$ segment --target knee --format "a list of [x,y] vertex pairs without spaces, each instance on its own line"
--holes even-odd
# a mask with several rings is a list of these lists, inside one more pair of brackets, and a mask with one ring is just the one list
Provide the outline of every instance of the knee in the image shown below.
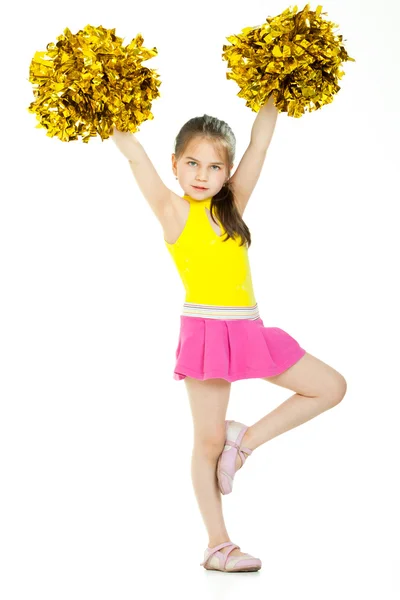
[[334,406],[340,403],[344,397],[346,393],[347,389],[347,383],[345,378],[338,372],[330,383],[328,395],[332,406]]
[[195,434],[194,443],[194,450],[211,459],[217,458],[221,453],[223,449],[225,441],[225,424],[221,427],[210,427],[210,431]]

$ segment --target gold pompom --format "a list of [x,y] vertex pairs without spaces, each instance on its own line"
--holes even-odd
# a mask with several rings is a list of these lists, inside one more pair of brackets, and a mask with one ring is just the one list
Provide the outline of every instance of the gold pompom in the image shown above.
[[142,47],[143,39],[140,33],[126,46],[122,45],[122,38],[115,36],[115,28],[108,30],[101,26],[95,27],[88,25],[74,35],[67,27],[57,39],[57,43],[48,43],[46,52],[36,52],[31,62],[29,72],[29,80],[34,86],[33,92],[36,98],[28,107],[29,112],[35,113],[39,123],[36,128],[45,128],[49,137],[58,136],[61,141],[77,140],[79,135],[85,143],[98,134],[104,140],[112,134],[114,125],[121,131],[136,132],[143,121],[154,118],[151,112],[152,101],[160,95],[158,87],[161,83],[155,70],[143,66],[141,62],[153,57],[157,54],[157,48],[147,49]]
[[273,93],[275,105],[280,112],[287,112],[289,116],[299,117],[308,109],[309,113],[333,101],[333,96],[341,89],[337,82],[344,74],[340,67],[343,61],[356,61],[347,54],[342,44],[342,36],[334,33],[332,29],[338,25],[322,18],[322,6],[318,6],[316,11],[310,11],[308,3],[303,10],[297,13],[297,7],[289,8],[276,17],[268,17],[267,22],[259,26],[243,28],[242,33],[225,38],[232,44],[223,46],[222,58],[227,61],[231,72],[226,72],[227,79],[234,79],[242,90],[236,95],[246,99],[246,106],[257,112]]

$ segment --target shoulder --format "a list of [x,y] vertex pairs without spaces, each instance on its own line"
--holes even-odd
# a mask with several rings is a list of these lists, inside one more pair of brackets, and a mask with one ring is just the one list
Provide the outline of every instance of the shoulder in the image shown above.
[[175,218],[179,219],[183,218],[188,215],[189,210],[190,206],[190,202],[184,198],[175,193],[170,190],[170,194],[169,201],[165,207],[164,213],[167,219]]
[[189,201],[183,197],[171,191],[171,205],[173,205],[177,210],[181,209],[190,205]]
[[178,238],[185,225],[188,218],[190,207],[190,202],[184,198],[170,191],[170,200],[166,207],[160,220],[163,230],[165,240],[174,240]]

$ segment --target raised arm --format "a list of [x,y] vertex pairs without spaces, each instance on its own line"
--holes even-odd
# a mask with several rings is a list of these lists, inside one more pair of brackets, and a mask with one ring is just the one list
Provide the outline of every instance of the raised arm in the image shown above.
[[278,112],[273,102],[273,97],[271,96],[266,104],[262,106],[258,112],[252,128],[250,143],[243,156],[235,172],[231,178],[231,182],[234,190],[235,199],[240,213],[242,215],[258,180],[265,160],[266,154],[272,138],[277,120]]
[[152,162],[141,144],[133,134],[129,132],[122,132],[114,128],[113,134],[111,138],[128,161],[133,174],[142,193],[148,202],[151,208],[162,224],[167,210],[171,208],[171,204],[172,192],[163,182],[159,176]]

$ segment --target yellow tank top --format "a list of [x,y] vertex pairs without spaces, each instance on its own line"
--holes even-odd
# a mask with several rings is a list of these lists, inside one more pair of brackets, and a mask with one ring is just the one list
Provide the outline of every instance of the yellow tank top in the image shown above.
[[[249,318],[257,318],[257,306],[254,294],[249,261],[247,244],[239,245],[241,241],[240,236],[223,241],[226,236],[222,223],[220,225],[222,232],[221,237],[213,230],[207,216],[206,208],[210,209],[211,198],[196,200],[185,194],[184,198],[190,203],[188,218],[181,234],[175,243],[172,244],[163,239],[173,259],[186,291],[185,304],[191,308],[192,313],[186,310],[186,314],[192,314],[194,304],[201,311],[203,306],[227,307],[233,309],[234,319],[240,312],[240,307],[250,307],[242,313]],[[227,313],[218,313],[226,317]],[[235,311],[235,307],[239,307],[239,311]],[[218,220],[217,213],[214,218]]]

